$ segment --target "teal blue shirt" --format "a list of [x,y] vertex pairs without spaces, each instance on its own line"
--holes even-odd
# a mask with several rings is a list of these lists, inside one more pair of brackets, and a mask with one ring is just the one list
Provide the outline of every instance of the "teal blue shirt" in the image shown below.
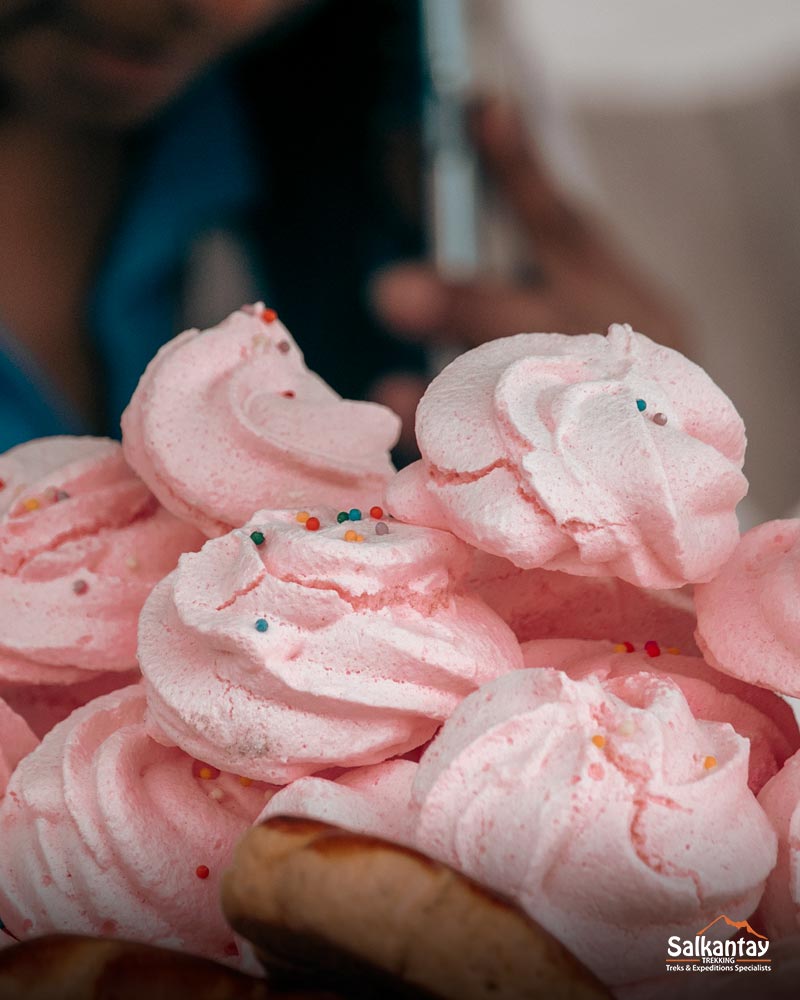
[[[183,271],[193,243],[204,232],[219,228],[236,230],[259,193],[259,183],[245,121],[233,94],[222,80],[213,77],[197,87],[169,113],[149,138],[136,164],[126,198],[87,305],[87,324],[99,364],[107,415],[103,432],[112,436],[119,435],[119,418],[151,356],[179,330]],[[43,372],[0,321],[0,451],[31,438],[55,434],[86,433],[90,430],[48,381]]]

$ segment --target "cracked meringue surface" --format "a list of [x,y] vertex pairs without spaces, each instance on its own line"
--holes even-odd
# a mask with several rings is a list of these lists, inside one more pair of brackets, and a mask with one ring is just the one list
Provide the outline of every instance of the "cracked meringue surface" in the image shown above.
[[405,521],[448,528],[481,550],[507,558],[521,568],[547,568],[582,575],[614,575],[642,587],[671,588],[710,579],[733,550],[739,537],[735,509],[748,487],[742,472],[745,444],[744,426],[732,403],[697,364],[618,323],[606,335],[521,334],[485,344],[460,356],[431,383],[417,410],[416,429],[422,460],[401,471],[390,484],[386,498],[391,512]]
[[207,542],[200,552],[182,557],[176,570],[156,587],[142,611],[139,630],[139,657],[148,695],[148,724],[152,734],[226,770],[281,784],[328,767],[373,764],[425,744],[460,701],[484,682],[523,665],[520,648],[510,629],[478,598],[465,594],[463,583],[469,560],[469,548],[448,532],[373,519],[339,521],[336,509],[311,505],[304,511],[261,511],[241,529]]
[[691,936],[722,913],[741,920],[754,911],[776,858],[776,835],[748,786],[748,743],[728,725],[695,720],[680,689],[669,680],[648,673],[606,680],[573,680],[556,670],[520,670],[487,684],[460,705],[421,760],[412,792],[419,812],[415,846],[513,898],[607,983],[616,986],[649,978],[662,964],[668,935]]

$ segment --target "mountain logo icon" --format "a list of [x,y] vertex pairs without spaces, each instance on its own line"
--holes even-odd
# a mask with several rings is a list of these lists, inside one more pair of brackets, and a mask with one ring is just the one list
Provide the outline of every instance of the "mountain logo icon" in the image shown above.
[[730,918],[726,915],[722,914],[705,927],[696,933],[696,937],[700,937],[704,935],[713,927],[721,921],[724,921],[726,925],[737,930],[744,930],[748,933],[764,941],[768,940],[766,936],[754,930],[747,920],[735,921]]
[[754,929],[747,919],[734,920],[722,913],[688,939],[674,934],[667,939],[667,972],[739,971],[769,971],[771,960],[768,956],[770,942],[767,937]]

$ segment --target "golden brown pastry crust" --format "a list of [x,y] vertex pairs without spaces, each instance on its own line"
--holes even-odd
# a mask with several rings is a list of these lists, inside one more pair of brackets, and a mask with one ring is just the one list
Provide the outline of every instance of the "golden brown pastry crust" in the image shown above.
[[50,935],[11,946],[0,951],[0,1000],[185,1000],[270,1000],[279,997],[289,1000],[325,1000],[332,994],[277,994],[267,988],[265,981],[243,974],[213,961],[144,944],[74,935]]
[[346,983],[345,992],[361,989],[362,995],[430,997],[442,1000],[585,1000],[611,996],[602,985],[554,938],[512,904],[482,888],[465,877],[415,851],[371,837],[354,834],[311,820],[277,817],[249,830],[238,846],[233,867],[223,879],[223,906],[231,926],[254,944],[270,974],[287,973],[291,978],[316,969],[322,981]]

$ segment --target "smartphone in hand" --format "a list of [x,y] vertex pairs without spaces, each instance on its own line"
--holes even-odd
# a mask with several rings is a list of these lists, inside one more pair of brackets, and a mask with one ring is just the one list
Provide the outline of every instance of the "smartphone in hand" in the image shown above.
[[[466,0],[422,0],[422,28],[426,73],[426,87],[423,109],[426,211],[429,244],[433,261],[439,271],[448,277],[465,280],[475,276],[481,268],[480,249],[481,191],[480,168],[477,154],[469,138],[467,121],[468,101],[475,89],[469,19]],[[448,365],[459,352],[453,348],[431,347],[429,351],[429,367],[433,375]]]
[[478,158],[469,138],[467,124],[468,100],[475,90],[469,15],[467,0],[422,0],[422,31],[426,71],[426,92],[424,98],[424,145],[429,242],[434,262],[439,270],[452,277],[467,278],[473,276],[480,267],[481,180]]

